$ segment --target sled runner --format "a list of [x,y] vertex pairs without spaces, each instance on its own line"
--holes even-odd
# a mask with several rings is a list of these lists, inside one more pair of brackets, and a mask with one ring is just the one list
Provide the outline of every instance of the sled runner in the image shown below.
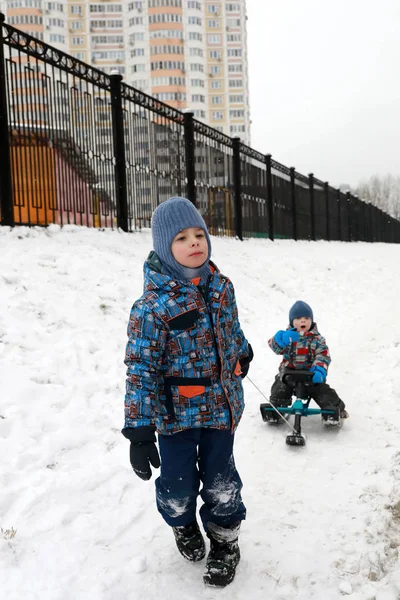
[[261,416],[264,421],[273,424],[283,423],[289,415],[294,415],[294,424],[292,432],[286,436],[286,444],[296,446],[304,446],[306,441],[304,436],[301,432],[301,418],[313,415],[321,415],[323,422],[327,425],[340,425],[340,418],[337,410],[332,409],[310,408],[309,406],[311,399],[308,393],[308,386],[312,384],[313,373],[308,370],[288,370],[283,373],[282,378],[283,383],[293,388],[293,393],[296,397],[295,401],[290,406],[282,402],[281,406],[268,403],[264,403],[260,405]]

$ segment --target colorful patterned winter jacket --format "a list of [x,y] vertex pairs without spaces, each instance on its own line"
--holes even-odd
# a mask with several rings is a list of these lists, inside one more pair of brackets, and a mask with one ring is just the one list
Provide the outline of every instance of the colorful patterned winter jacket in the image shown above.
[[211,262],[213,274],[199,284],[179,282],[161,273],[161,263],[153,251],[144,265],[144,294],[133,305],[128,326],[128,341],[126,349],[127,380],[125,402],[125,427],[133,427],[155,425],[159,433],[170,434],[190,428],[205,427],[235,430],[243,413],[244,402],[239,360],[249,358],[249,347],[239,323],[233,285]]
[[323,367],[327,372],[331,359],[329,349],[324,338],[319,332],[315,323],[313,323],[311,330],[301,335],[299,340],[290,344],[284,348],[280,347],[275,341],[274,336],[267,342],[272,350],[279,355],[283,355],[283,359],[279,367],[280,372],[285,368],[300,369],[309,369],[313,366],[318,366]]

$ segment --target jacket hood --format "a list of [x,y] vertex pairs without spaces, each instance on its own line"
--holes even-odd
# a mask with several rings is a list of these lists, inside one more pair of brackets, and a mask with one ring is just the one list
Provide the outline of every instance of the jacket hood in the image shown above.
[[320,335],[317,325],[315,322],[313,322],[310,329],[306,334],[307,335]]

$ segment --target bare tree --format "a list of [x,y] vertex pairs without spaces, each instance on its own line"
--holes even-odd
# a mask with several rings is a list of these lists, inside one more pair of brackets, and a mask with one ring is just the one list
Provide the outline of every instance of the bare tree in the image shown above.
[[374,205],[395,218],[400,220],[400,176],[395,176],[388,174],[384,176],[373,176],[366,180],[362,180],[356,188],[351,191],[355,194],[361,199]]

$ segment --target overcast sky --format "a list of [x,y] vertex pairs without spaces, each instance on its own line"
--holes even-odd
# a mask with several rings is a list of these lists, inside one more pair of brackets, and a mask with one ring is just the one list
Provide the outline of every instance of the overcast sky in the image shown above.
[[276,160],[305,174],[313,172],[316,177],[337,186],[343,182],[354,186],[362,179],[375,174],[383,175],[389,173],[400,175],[400,0],[287,0],[247,0],[250,95],[252,147],[263,153],[271,153]]

